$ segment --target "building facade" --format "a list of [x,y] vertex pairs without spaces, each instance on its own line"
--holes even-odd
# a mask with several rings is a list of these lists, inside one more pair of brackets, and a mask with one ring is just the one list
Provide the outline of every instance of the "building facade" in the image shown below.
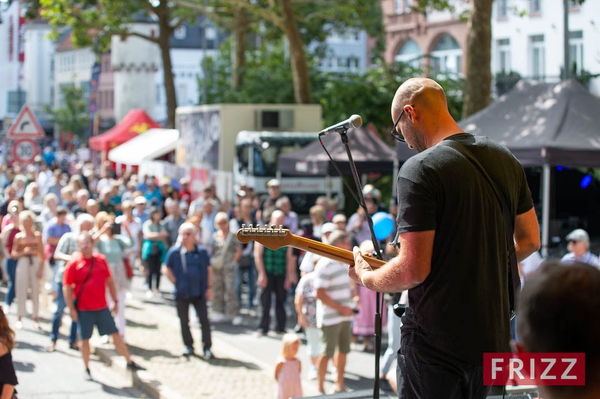
[[322,44],[318,44],[314,43],[309,46],[309,51],[314,52],[318,46],[324,47],[324,56],[319,59],[317,68],[321,71],[327,72],[350,73],[364,73],[370,62],[370,57],[368,43],[368,36],[365,31],[353,30],[343,33],[331,33]]
[[53,94],[53,63],[54,43],[47,37],[51,29],[45,22],[39,20],[29,21],[24,17],[25,9],[17,1],[13,1],[6,9],[3,4],[0,17],[0,122],[12,120],[18,113],[24,104],[28,104],[47,133],[51,132],[52,128],[49,117],[44,110],[45,105],[51,105]]
[[386,62],[390,63],[396,61],[407,63],[415,67],[430,69],[432,73],[444,73],[460,75],[464,76],[466,64],[467,36],[467,23],[458,17],[468,6],[468,2],[455,1],[455,13],[431,11],[425,15],[411,11],[413,0],[382,0],[382,10],[386,44],[385,57]]
[[[494,4],[492,19],[492,71],[498,80],[511,75],[528,79],[552,82],[560,80],[564,63],[564,9],[561,2],[554,0],[533,0],[526,2],[515,0],[496,0]],[[600,1],[586,1],[581,5],[575,1],[570,1],[568,11],[570,72],[579,75],[587,73],[596,74],[600,73]],[[600,95],[600,79],[596,78],[589,81],[588,88],[593,94]]]
[[[200,80],[203,75],[203,69],[204,57],[214,57],[218,56],[219,47],[224,38],[217,26],[208,19],[200,17],[193,23],[187,22],[175,30],[170,40],[171,49],[170,53],[177,101],[177,106],[190,106],[204,103]],[[167,119],[166,102],[166,96],[164,86],[164,77],[161,63],[154,76],[154,81],[156,89],[156,100],[152,115],[155,120],[164,125]]]

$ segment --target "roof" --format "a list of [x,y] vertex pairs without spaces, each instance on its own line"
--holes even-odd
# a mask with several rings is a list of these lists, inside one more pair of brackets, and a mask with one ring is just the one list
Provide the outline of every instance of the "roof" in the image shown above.
[[176,149],[176,145],[180,135],[178,130],[172,129],[153,128],[148,130],[142,134],[110,150],[108,154],[108,159],[116,163],[127,165],[138,165],[147,160],[152,160],[160,157]]
[[576,167],[600,167],[600,99],[589,93],[578,81],[572,79],[556,84],[551,84],[521,81],[511,90],[489,106],[459,123],[464,130],[472,134],[486,136],[507,146],[524,166],[561,165]]
[[[349,146],[359,174],[376,172],[391,173],[396,157],[395,151],[390,147],[375,133],[371,133],[361,128],[349,130],[348,135]],[[315,132],[315,141],[296,152],[280,155],[278,159],[278,169],[282,174],[297,175],[334,175],[338,173],[331,164],[330,160],[317,139],[318,135]],[[344,175],[352,174],[346,151],[339,134],[330,134],[322,138],[326,149],[331,155]]]
[[132,139],[152,128],[160,128],[161,126],[156,122],[142,109],[131,109],[120,122],[111,129],[102,134],[89,139],[89,148],[98,151],[108,151],[127,141]]

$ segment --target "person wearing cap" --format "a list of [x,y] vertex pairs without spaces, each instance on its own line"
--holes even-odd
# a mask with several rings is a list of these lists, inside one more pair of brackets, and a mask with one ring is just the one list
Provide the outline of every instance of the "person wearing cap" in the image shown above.
[[588,233],[582,229],[577,229],[569,233],[566,238],[568,242],[567,248],[570,253],[565,254],[561,260],[563,262],[571,262],[576,261],[586,263],[596,267],[600,267],[600,261],[598,257],[590,252],[589,249],[590,242]]
[[133,202],[135,207],[133,211],[133,215],[138,218],[139,218],[142,224],[149,219],[149,212],[146,208],[147,201],[145,197],[140,195],[140,196],[134,198]]
[[275,207],[280,210],[284,212],[286,216],[284,221],[284,225],[288,227],[289,231],[294,234],[298,231],[298,214],[292,210],[291,202],[287,196],[281,196],[275,203]]
[[347,224],[347,219],[345,215],[340,213],[333,216],[332,221],[335,225],[337,229],[344,230],[345,232]]
[[267,188],[268,194],[262,196],[259,208],[257,211],[257,219],[258,221],[266,224],[269,221],[270,215],[276,208],[276,201],[282,196],[280,190],[280,181],[277,179],[272,179],[267,182]]

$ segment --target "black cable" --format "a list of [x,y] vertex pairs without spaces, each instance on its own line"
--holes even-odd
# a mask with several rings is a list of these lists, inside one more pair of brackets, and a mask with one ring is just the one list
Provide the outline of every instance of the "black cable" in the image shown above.
[[[375,252],[374,253],[378,259],[383,260],[381,250],[374,231],[372,219],[367,210],[366,204],[360,182],[360,178],[349,147],[347,133],[348,129],[339,132],[342,142],[345,147],[358,195],[359,197],[355,196],[340,170],[326,148],[321,138],[323,134],[319,134],[319,142],[329,158],[332,164],[351,194],[365,213],[366,219],[370,232]],[[380,375],[379,364],[380,364],[382,323],[381,319],[382,303],[382,294],[376,291],[375,328],[375,372],[373,392],[373,399],[379,399]]]

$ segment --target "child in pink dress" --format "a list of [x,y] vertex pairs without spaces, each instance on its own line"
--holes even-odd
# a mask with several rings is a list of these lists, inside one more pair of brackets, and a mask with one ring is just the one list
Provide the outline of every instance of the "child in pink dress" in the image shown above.
[[278,386],[276,399],[286,399],[299,397],[303,397],[301,382],[301,362],[296,356],[298,352],[301,342],[300,338],[295,334],[285,334],[282,339],[282,351],[275,368],[275,379],[277,380]]

